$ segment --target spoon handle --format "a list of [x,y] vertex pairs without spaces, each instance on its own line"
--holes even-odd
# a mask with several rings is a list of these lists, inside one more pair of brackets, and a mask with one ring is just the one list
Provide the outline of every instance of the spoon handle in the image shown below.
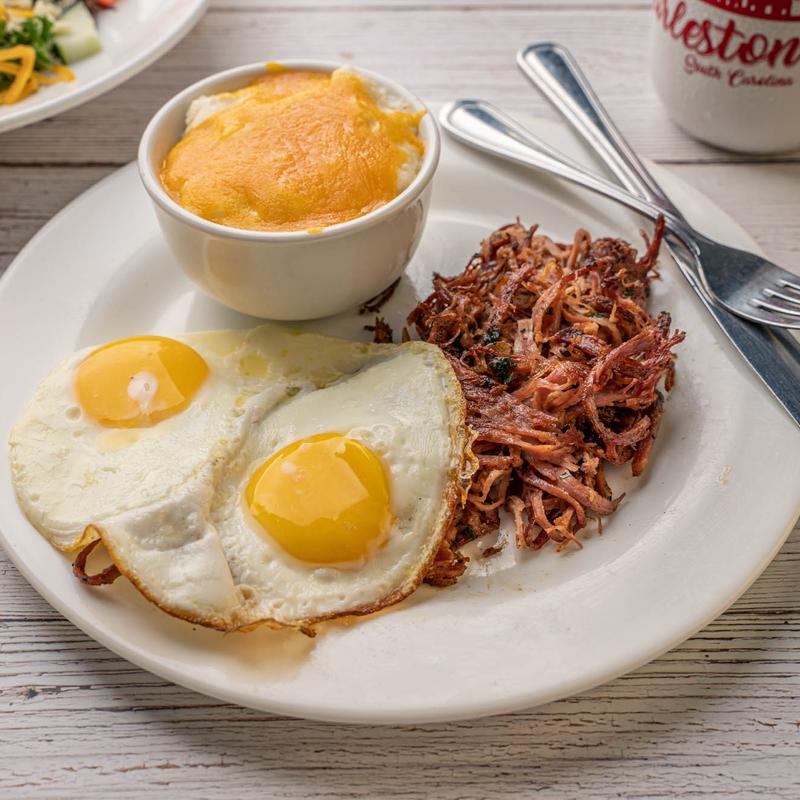
[[663,214],[669,229],[676,233],[688,246],[692,247],[692,237],[683,218],[672,214],[647,199],[633,194],[627,190],[591,172],[535,137],[518,123],[499,109],[487,102],[479,100],[459,100],[446,104],[441,110],[439,119],[441,124],[452,136],[466,144],[495,156],[544,171],[610,198],[654,220]]
[[545,42],[528,45],[517,53],[517,62],[522,72],[591,145],[624,186],[635,194],[649,199],[676,218],[682,218],[680,211],[674,206],[622,135],[606,111],[569,51],[557,44]]

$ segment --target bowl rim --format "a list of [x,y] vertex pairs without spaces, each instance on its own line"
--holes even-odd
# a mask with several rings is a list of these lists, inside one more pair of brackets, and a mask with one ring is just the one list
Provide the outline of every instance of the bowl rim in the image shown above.
[[[391,216],[414,201],[427,187],[437,167],[440,154],[440,132],[435,115],[418,97],[401,85],[379,74],[358,66],[334,61],[291,58],[273,62],[254,62],[212,74],[186,87],[161,106],[148,123],[141,137],[137,157],[139,175],[149,196],[160,209],[179,220],[203,232],[217,236],[246,241],[284,243],[296,241],[319,241],[343,236],[371,226]],[[318,232],[300,231],[263,231],[233,227],[206,220],[184,208],[167,193],[152,163],[152,152],[157,134],[169,116],[180,106],[188,107],[191,101],[203,94],[213,94],[217,85],[241,78],[245,87],[247,79],[263,74],[268,64],[277,64],[288,68],[330,72],[344,66],[398,96],[412,108],[426,111],[420,125],[420,135],[425,144],[425,152],[416,176],[405,189],[385,204],[359,217],[329,226]]]

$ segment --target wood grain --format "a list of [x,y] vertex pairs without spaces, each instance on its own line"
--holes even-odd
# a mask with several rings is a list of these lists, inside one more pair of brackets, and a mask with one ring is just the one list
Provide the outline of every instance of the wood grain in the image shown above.
[[[776,164],[739,164],[733,169],[728,165],[700,163],[696,164],[670,164],[669,168],[707,195],[748,230],[770,257],[788,268],[800,272],[800,238],[797,234],[798,190],[800,183],[800,163]],[[113,164],[90,164],[78,166],[51,166],[44,168],[13,166],[0,167],[0,175],[12,185],[20,187],[20,194],[0,195],[0,274],[6,268],[15,254],[40,227],[72,199],[118,167]]]
[[3,136],[0,163],[124,163],[133,159],[140,134],[153,113],[181,88],[213,72],[250,61],[305,57],[357,63],[392,77],[431,102],[441,102],[460,96],[478,96],[495,102],[508,110],[555,117],[554,113],[522,77],[514,64],[515,49],[530,41],[548,39],[559,41],[573,49],[615,119],[640,153],[659,160],[734,161],[740,158],[690,140],[670,122],[653,92],[648,78],[647,45],[651,12],[645,4],[600,6],[593,3],[577,6],[500,3],[442,5],[383,3],[377,6],[292,3],[260,5],[254,2],[251,8],[233,3],[229,9],[213,7],[190,35],[156,65],[106,95],[61,116]]
[[[4,555],[0,554],[0,796],[10,798],[163,797],[176,798],[442,798],[446,800],[537,797],[626,798],[798,798],[800,791],[800,534],[798,527],[765,573],[726,614],[678,648],[629,675],[581,695],[529,712],[458,724],[395,727],[341,726],[283,719],[214,701],[157,679],[113,655],[65,621],[28,586]],[[134,156],[139,134],[152,114],[173,92],[204,75],[237,62],[300,55],[354,61],[388,74],[434,102],[462,95],[483,96],[515,112],[552,114],[516,72],[512,56],[518,45],[537,39],[556,39],[573,48],[611,111],[640,153],[664,162],[742,223],[771,257],[800,272],[800,157],[788,156],[779,163],[740,158],[692,142],[667,120],[645,76],[650,4],[630,1],[544,0],[218,0],[194,32],[160,62],[116,90],[72,112],[0,137],[0,273],[24,244],[64,204]]]
[[0,683],[0,788],[10,797],[84,798],[87,793],[128,798],[166,790],[169,797],[382,798],[438,797],[444,800],[525,797],[647,798],[662,797],[793,798],[797,796],[800,729],[798,646],[800,639],[799,528],[767,571],[731,610],[676,650],[627,676],[584,694],[534,711],[457,724],[414,726],[341,726],[278,718],[214,701],[165,683],[125,663],[83,635],[53,612],[4,561],[0,561],[4,598]]
[[213,0],[212,10],[221,10],[233,12],[244,11],[290,11],[296,13],[306,13],[310,11],[337,11],[342,9],[378,11],[397,10],[413,11],[483,9],[495,10],[516,9],[585,9],[594,11],[613,8],[636,9],[640,10],[650,8],[650,3],[641,0],[563,0],[559,3],[554,0],[427,0],[370,0],[366,3],[355,0]]

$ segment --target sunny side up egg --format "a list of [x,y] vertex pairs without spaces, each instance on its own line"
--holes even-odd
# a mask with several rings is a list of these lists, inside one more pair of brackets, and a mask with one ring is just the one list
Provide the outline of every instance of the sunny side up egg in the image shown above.
[[427,344],[373,345],[348,342],[267,325],[251,330],[190,334],[173,339],[138,337],[75,354],[43,381],[11,437],[12,475],[21,507],[34,525],[57,547],[71,551],[101,537],[118,569],[151,601],[175,616],[224,630],[244,629],[259,624],[307,628],[320,620],[373,611],[403,599],[419,585],[441,542],[450,512],[462,501],[472,467],[462,393],[450,365],[438,349]]

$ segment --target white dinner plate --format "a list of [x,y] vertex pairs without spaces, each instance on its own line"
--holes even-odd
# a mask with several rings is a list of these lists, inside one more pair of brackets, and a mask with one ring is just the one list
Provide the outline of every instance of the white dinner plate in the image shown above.
[[102,52],[69,66],[75,74],[75,80],[46,87],[17,103],[10,105],[0,105],[0,133],[18,128],[69,110],[106,92],[143,70],[163,55],[187,34],[204,13],[209,0],[120,0],[114,9],[101,11],[97,16],[99,33],[102,44]]
[[[29,525],[15,504],[6,456],[0,458],[0,528],[5,549],[32,586],[78,627],[118,654],[163,677],[218,698],[274,712],[335,721],[418,722],[466,718],[528,707],[583,690],[635,668],[679,643],[724,611],[764,569],[784,540],[800,510],[800,433],[717,331],[664,252],[663,279],[653,285],[652,309],[669,309],[675,325],[689,333],[678,351],[677,384],[668,399],[662,426],[646,475],[636,481],[620,468],[611,481],[627,497],[600,534],[587,534],[584,549],[557,554],[553,547],[519,555],[512,545],[449,589],[422,588],[400,606],[352,624],[328,623],[313,640],[296,633],[270,631],[225,635],[175,620],[148,603],[124,579],[102,589],[90,589],[73,579],[68,561]],[[43,375],[67,353],[84,346],[134,334],[249,326],[255,323],[196,293],[166,250],[134,166],[130,164],[85,193],[47,224],[20,254],[0,284],[0,376],[0,422],[4,440]],[[638,241],[638,221],[626,211],[558,182],[504,165],[446,140],[424,241],[385,313],[398,332],[405,313],[429,290],[432,271],[459,272],[486,233],[518,216],[563,241],[582,225],[596,236],[619,236]],[[736,246],[756,247],[746,234],[711,202],[663,170],[656,171],[667,190],[694,225]],[[321,332],[365,338],[364,318],[349,314],[304,326]],[[589,164],[582,147],[559,124],[530,120],[537,133]]]

